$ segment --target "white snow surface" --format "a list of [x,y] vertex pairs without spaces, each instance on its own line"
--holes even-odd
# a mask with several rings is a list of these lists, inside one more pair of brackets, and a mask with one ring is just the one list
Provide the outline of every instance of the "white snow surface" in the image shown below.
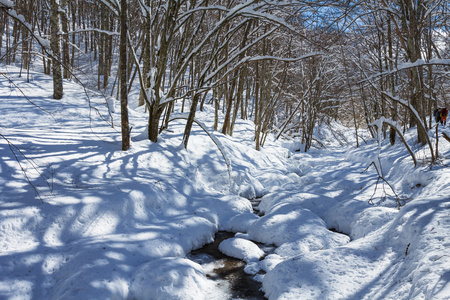
[[[223,241],[220,247],[222,251],[247,262],[245,271],[261,281],[263,291],[268,299],[450,299],[450,144],[441,138],[439,144],[440,164],[429,165],[427,148],[414,147],[420,165],[415,168],[408,152],[400,142],[393,146],[368,139],[360,148],[356,148],[351,128],[346,131],[344,146],[336,141],[332,128],[343,127],[337,123],[314,133],[326,143],[327,149],[313,149],[307,153],[294,151],[302,146],[296,141],[276,141],[269,136],[262,151],[254,151],[252,122],[238,120],[232,137],[214,133],[231,164],[229,170],[221,152],[201,128],[194,126],[187,151],[181,147],[184,124],[182,120],[172,122],[169,130],[162,133],[156,144],[145,139],[146,114],[142,108],[130,107],[130,122],[133,126],[131,150],[121,152],[120,111],[111,109],[109,116],[107,105],[114,107],[113,101],[91,91],[86,95],[80,85],[65,81],[63,100],[52,100],[52,82],[50,77],[31,72],[30,83],[13,67],[2,67],[0,80],[0,256],[0,299],[229,299],[228,291],[218,288],[206,274],[205,267],[187,259],[189,252],[211,242],[219,229],[235,232],[236,237]],[[213,109],[207,107],[195,117],[211,131],[214,119]],[[378,158],[384,176],[404,204],[399,210],[395,195],[389,186],[380,180],[371,162]],[[251,203],[246,198],[261,197],[259,209],[263,216],[253,215]],[[256,242],[273,245],[273,251],[264,253]],[[414,145],[414,129],[404,135],[410,145]]]
[[201,299],[205,299],[206,295],[205,292],[211,284],[207,279],[203,270],[200,265],[188,259],[182,258],[162,258],[154,260],[139,267],[134,273],[130,288],[130,298],[139,299],[190,299],[194,300]]
[[226,255],[232,257],[240,259],[246,262],[258,261],[262,257],[264,256],[264,251],[259,248],[256,244],[249,240],[237,237],[235,238],[230,238],[225,240],[221,242],[219,246],[219,250]]

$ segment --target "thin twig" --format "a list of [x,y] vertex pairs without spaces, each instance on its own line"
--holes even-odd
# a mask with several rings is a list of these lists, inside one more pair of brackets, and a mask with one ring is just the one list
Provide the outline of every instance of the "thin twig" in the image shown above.
[[19,165],[28,183],[31,185],[35,192],[37,196],[41,201],[43,204],[44,202],[39,192],[28,177],[27,173],[21,163],[14,150],[14,148],[28,161],[29,161],[38,174],[42,177],[49,187],[50,187],[46,179],[45,178],[34,165],[36,164],[26,157],[21,150],[7,139],[4,135],[0,133],[0,136],[7,142],[10,149],[15,158]]
[[22,90],[22,89],[15,84],[13,80],[11,80],[7,75],[6,77],[5,73],[0,73],[0,75],[1,75],[7,79],[14,87],[20,91],[20,92],[29,103],[41,110],[48,114],[55,120],[56,120],[52,113],[49,111],[41,107],[29,99],[26,95]]

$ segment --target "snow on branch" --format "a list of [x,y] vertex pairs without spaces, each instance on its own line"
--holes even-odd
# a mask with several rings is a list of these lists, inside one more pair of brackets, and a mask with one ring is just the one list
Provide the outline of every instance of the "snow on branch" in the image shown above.
[[15,20],[22,24],[27,31],[29,31],[33,38],[37,39],[36,40],[44,50],[47,53],[52,56],[52,52],[50,49],[50,41],[47,39],[43,38],[35,33],[32,28],[32,25],[26,21],[24,17],[21,15],[17,14],[17,12],[13,9],[13,5],[10,1],[6,0],[0,0],[0,9],[1,9],[8,15]]
[[296,62],[310,57],[324,55],[324,53],[322,52],[314,52],[298,57],[290,58],[286,58],[274,56],[255,56],[248,59],[249,62],[254,61],[270,60],[274,60],[284,62]]
[[[424,132],[427,132],[425,124],[420,117],[420,116],[416,109],[408,102],[398,97],[393,95],[390,93],[385,91],[381,91],[374,83],[371,79],[375,77],[371,77],[365,77],[367,78],[361,82],[363,82],[367,81],[374,89],[374,90],[380,94],[385,96],[391,100],[401,105],[410,111],[411,115],[413,116],[417,123],[417,126],[420,126]],[[435,157],[432,144],[428,134],[426,134],[425,137],[430,150],[431,154],[432,161],[435,161]]]
[[[400,104],[406,108],[411,112],[414,117],[416,121],[418,126],[422,127],[423,131],[426,132],[426,127],[424,123],[420,117],[418,112],[417,111],[411,104],[404,100],[394,96],[391,94],[385,91],[381,91],[381,93],[391,99],[391,100]],[[428,134],[425,135],[425,136],[430,149],[432,159],[433,162],[435,159],[433,151],[433,147],[431,143],[431,141]]]
[[[219,6],[209,6],[203,7],[199,5],[190,9],[178,17],[179,27],[187,20],[189,16],[196,12],[208,10],[217,10],[227,12],[214,26],[206,35],[199,44],[191,48],[191,44],[185,50],[185,55],[182,63],[177,73],[174,77],[173,83],[168,89],[162,99],[161,103],[165,103],[167,95],[171,95],[175,88],[175,84],[180,77],[184,74],[185,69],[195,55],[202,51],[203,48],[217,33],[222,28],[228,23],[240,16],[246,18],[263,20],[275,25],[275,28],[259,37],[254,41],[247,45],[237,52],[225,62],[216,68],[212,73],[205,77],[204,82],[212,80],[221,70],[230,65],[232,61],[238,57],[259,41],[269,36],[282,27],[294,30],[287,22],[271,14],[261,11],[265,8],[269,7],[276,2],[263,2],[255,0],[249,0],[230,9]],[[300,60],[313,55],[309,55],[298,58],[284,58],[263,56],[250,60],[250,57],[245,58],[236,64],[235,67],[228,70],[227,74],[248,61],[276,59],[282,61],[291,62]],[[202,73],[206,74],[207,70]]]
[[97,0],[99,1],[109,8],[115,15],[115,16],[119,16],[120,6],[118,2],[118,0]]
[[383,77],[397,73],[401,71],[422,66],[428,66],[437,65],[450,66],[450,59],[445,59],[435,58],[437,59],[432,59],[428,61],[428,62],[421,59],[419,59],[414,62],[405,62],[401,64],[396,68],[392,70],[389,70],[384,72],[380,72],[376,74],[370,76],[365,79],[360,81],[359,83],[363,83],[371,80],[378,77]]
[[120,36],[120,34],[119,32],[103,30],[96,28],[87,28],[83,29],[79,29],[65,33],[63,34],[70,34],[88,32],[96,32],[104,34],[111,36]]
[[7,0],[0,0],[0,8],[11,9],[13,8],[13,3],[11,1]]

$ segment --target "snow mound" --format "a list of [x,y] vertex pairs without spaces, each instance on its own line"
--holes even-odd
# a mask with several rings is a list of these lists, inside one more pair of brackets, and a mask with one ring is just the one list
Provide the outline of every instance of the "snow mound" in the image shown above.
[[264,251],[261,250],[256,244],[251,241],[245,239],[239,238],[231,238],[223,241],[219,244],[219,250],[224,254],[236,258],[243,260],[247,262],[257,261],[264,256]]
[[339,246],[347,243],[349,239],[344,235],[332,232],[328,230],[324,221],[314,213],[298,204],[292,203],[285,203],[275,207],[253,224],[248,231],[249,238],[258,242],[283,246],[278,248],[276,253],[282,256],[292,256],[295,251],[307,252]]
[[204,218],[208,220],[212,223],[217,225],[219,230],[229,230],[228,221],[234,217],[243,214],[247,214],[251,213],[253,209],[250,201],[242,197],[235,195],[226,195],[221,197],[214,197],[205,201],[205,199],[200,199],[195,214]]
[[226,227],[226,231],[237,232],[247,232],[249,228],[253,223],[259,219],[259,218],[256,214],[252,213],[248,212],[250,213],[245,213],[237,215],[231,218],[227,223]]
[[418,169],[411,172],[407,175],[409,176],[405,176],[405,182],[406,188],[410,188],[411,189],[417,187],[422,187],[426,186],[432,182],[434,178],[429,174],[428,174],[422,169]]
[[140,267],[135,271],[130,287],[130,299],[142,300],[151,299],[165,299],[169,300],[182,299],[190,300],[205,299],[204,291],[208,289],[209,283],[200,265],[187,259],[179,258],[160,258],[145,264]]
[[450,264],[450,258],[444,254],[450,244],[448,234],[450,223],[442,224],[443,216],[448,215],[449,199],[430,200],[430,199],[415,201],[402,208],[400,212],[380,207],[370,207],[365,202],[346,201],[331,208],[327,222],[333,222],[340,229],[349,232],[356,239],[347,245],[322,251],[311,252],[306,255],[299,255],[278,263],[273,269],[268,271],[263,280],[263,289],[269,299],[443,299],[449,299],[449,280],[448,271],[441,266]]
[[236,180],[234,189],[237,193],[238,195],[247,199],[254,199],[258,197],[260,197],[265,194],[265,189],[259,180],[255,178],[252,176],[246,176],[246,178],[240,178]]
[[270,254],[266,256],[263,261],[260,262],[260,265],[262,269],[266,272],[273,270],[277,264],[283,261],[284,259],[280,256],[276,254]]
[[329,209],[324,219],[329,228],[333,228],[350,236],[354,240],[365,236],[383,226],[393,219],[397,215],[398,211],[397,209],[377,206],[373,206],[364,201],[352,200],[342,201]]
[[286,260],[280,263],[271,271],[266,274],[263,280],[263,289],[269,299],[363,299],[358,296],[358,292],[362,286],[369,285],[373,279],[369,274],[381,274],[385,266],[385,264],[369,256],[361,256],[358,249],[345,248],[339,248],[313,252]]
[[[320,196],[316,194],[303,192],[298,193],[298,189],[296,186],[286,185],[283,190],[272,193],[266,195],[262,198],[258,208],[262,212],[269,212],[269,210],[277,206],[281,205],[285,203],[293,203],[301,205],[304,208],[308,209],[314,213],[321,217],[328,208],[337,202],[332,198]],[[290,193],[285,190],[292,190],[296,191],[292,194],[288,194]],[[296,182],[295,185],[299,185]]]

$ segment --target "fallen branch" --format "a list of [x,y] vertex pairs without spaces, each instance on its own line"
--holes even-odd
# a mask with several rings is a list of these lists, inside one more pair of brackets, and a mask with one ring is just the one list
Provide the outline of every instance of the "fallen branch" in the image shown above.
[[372,162],[363,172],[363,173],[372,165],[374,165],[378,175],[378,178],[376,184],[375,189],[371,197],[368,202],[370,203],[368,204],[374,204],[373,201],[373,199],[378,188],[378,184],[381,178],[390,188],[394,194],[398,205],[398,207],[399,209],[402,205],[400,201],[400,198],[395,191],[390,183],[385,179],[381,173],[381,170],[379,170],[375,162],[373,160]]

